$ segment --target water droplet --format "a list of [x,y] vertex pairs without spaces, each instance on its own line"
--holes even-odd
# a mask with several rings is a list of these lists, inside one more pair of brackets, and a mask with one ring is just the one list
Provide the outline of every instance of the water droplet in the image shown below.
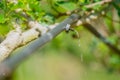
[[80,43],[78,46],[80,47]]
[[87,71],[84,71],[83,75],[86,76],[88,75]]
[[78,41],[78,46],[80,47],[81,46],[80,43],[80,38]]
[[80,55],[81,62],[83,62],[83,54]]
[[80,36],[77,30],[74,30],[79,40],[78,41],[78,45],[80,48]]

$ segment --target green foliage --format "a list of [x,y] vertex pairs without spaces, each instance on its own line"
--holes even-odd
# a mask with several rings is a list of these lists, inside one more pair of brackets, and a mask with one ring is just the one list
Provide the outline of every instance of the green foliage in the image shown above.
[[7,20],[4,15],[5,14],[0,13],[0,23],[5,23]]
[[117,1],[112,3],[113,5],[116,9],[118,13],[118,14],[120,18],[120,5],[119,7],[120,1],[118,0],[119,1],[115,0]]
[[77,5],[76,4],[72,2],[69,2],[65,1],[67,2],[63,1],[55,1],[53,0],[52,5],[53,7],[57,12],[62,13],[70,12],[76,9],[77,7]]
[[[88,10],[85,8],[86,4],[96,3],[94,2],[101,1],[99,0],[91,0],[93,1],[89,0],[31,0],[33,1],[29,0],[18,0],[18,2],[17,3],[9,2],[5,1],[7,0],[1,0],[0,3],[0,25],[5,24],[12,25],[13,24],[11,23],[16,21],[16,18],[19,22],[19,23],[23,29],[26,29],[25,25],[27,20],[22,14],[24,13],[29,17],[34,20],[48,24],[52,24],[56,22],[61,21],[64,19],[63,16],[67,16],[66,13],[70,13],[75,10],[79,8],[83,10]],[[102,9],[100,5],[97,6],[96,6],[92,9],[98,10]],[[82,5],[82,6],[79,5],[83,4]],[[9,26],[11,27],[13,26]]]
[[[9,31],[13,29],[13,27],[12,23],[18,21],[24,31],[27,29],[27,25],[28,17],[33,20],[40,22],[46,25],[52,24],[63,21],[68,15],[67,13],[71,13],[78,9],[82,11],[79,12],[78,10],[78,14],[81,13],[88,11],[86,12],[88,12],[92,10],[96,11],[100,11],[105,7],[109,5],[101,6],[102,5],[97,5],[90,9],[86,8],[86,5],[88,5],[92,4],[96,2],[103,1],[101,0],[18,0],[18,2],[16,4],[11,2],[7,2],[7,0],[0,0],[0,35],[6,35]],[[63,35],[64,34],[59,35],[59,37],[54,40],[53,41],[49,47],[50,48],[45,50],[48,50],[55,49],[56,51],[60,49],[63,49],[67,51],[67,53],[71,53],[73,55],[78,57],[79,59],[81,54],[83,55],[84,59],[86,59],[85,63],[88,63],[93,62],[97,59],[99,59],[99,61],[103,60],[104,61],[107,54],[107,58],[110,51],[106,46],[106,45],[99,41],[95,38],[93,40],[93,36],[84,29],[75,29],[79,31],[80,31],[80,35],[82,35],[82,38],[80,39],[80,43],[77,42],[79,42],[78,38],[77,40],[75,40],[71,38],[70,37],[72,35],[71,32],[69,37],[68,37]],[[107,19],[106,22],[108,22],[109,27],[107,28],[110,28],[109,31],[112,35],[108,37],[109,41],[117,46],[117,42],[119,42],[119,38],[117,34],[112,32],[114,32],[114,27],[112,26],[113,22],[109,22]],[[111,3],[117,11],[119,16],[120,16],[120,8],[119,4],[120,0],[116,0],[112,3]],[[114,65],[114,64],[119,66],[119,58],[115,57],[112,56],[110,60],[110,64]],[[80,48],[79,46],[78,48],[79,44],[83,45]],[[23,14],[25,14],[28,16],[23,16]],[[107,62],[106,64],[108,65]],[[100,53],[102,54],[99,54]]]
[[112,55],[112,56],[109,61],[110,66],[114,69],[118,69],[116,70],[120,69],[120,57],[119,57],[116,55]]
[[0,36],[6,36],[7,33],[11,30],[9,26],[8,28],[8,25],[4,24],[1,24],[0,27]]

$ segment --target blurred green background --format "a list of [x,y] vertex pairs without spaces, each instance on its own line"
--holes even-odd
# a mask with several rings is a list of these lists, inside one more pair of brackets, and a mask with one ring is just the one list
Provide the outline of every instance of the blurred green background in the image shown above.
[[73,35],[73,32],[71,32],[67,34],[64,32],[62,33],[50,42],[40,49],[33,54],[30,58],[25,61],[17,68],[12,77],[12,80],[120,80],[119,72],[118,68],[119,68],[118,64],[120,64],[120,63],[117,63],[119,59],[117,60],[116,60],[112,57],[110,57],[109,53],[110,53],[109,49],[100,41],[96,38],[90,33],[86,30],[84,28],[80,27],[78,30],[81,32],[79,34],[80,38],[76,39],[70,36]]
[[[79,27],[75,28],[76,32],[72,32],[66,33],[64,32],[62,33],[50,42],[38,50],[25,61],[21,64],[19,66],[12,75],[11,80],[120,80],[120,57],[117,55],[98,39],[91,34],[91,33],[81,26],[77,26]],[[29,18],[35,21],[39,22],[43,25],[47,26],[52,25],[56,23],[59,23],[64,20],[64,19],[70,15],[70,13],[75,12],[79,7],[80,11],[81,12],[77,11],[77,12],[84,17],[88,16],[88,14],[100,12],[99,14],[104,13],[104,17],[100,17],[92,22],[95,23],[94,28],[98,30],[101,34],[106,37],[111,44],[115,45],[116,48],[120,49],[120,5],[120,0],[115,0],[111,3],[109,8],[108,4],[104,5],[97,5],[91,8],[86,8],[86,5],[93,4],[105,0],[0,0],[0,42],[5,39],[6,36],[8,32],[14,29],[14,24],[11,23],[15,22],[18,23],[21,27],[23,32],[30,29],[28,27]],[[104,8],[107,8],[107,13],[103,12]],[[26,16],[23,15],[25,14]]]

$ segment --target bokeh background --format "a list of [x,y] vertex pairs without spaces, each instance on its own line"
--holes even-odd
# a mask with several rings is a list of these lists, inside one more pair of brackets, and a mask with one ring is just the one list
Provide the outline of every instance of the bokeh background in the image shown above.
[[110,53],[109,47],[108,49],[107,46],[95,37],[92,34],[82,27],[79,27],[79,36],[81,37],[76,39],[71,36],[74,33],[72,32],[66,34],[65,32],[62,33],[50,42],[35,52],[35,54],[31,55],[32,56],[21,64],[19,66],[15,71],[12,78],[14,80],[120,80],[119,65],[119,57],[116,55],[114,55],[110,56],[111,51]]
[[[101,40],[97,38],[91,33],[82,26],[74,26],[75,32],[73,31],[68,32],[70,33],[63,32],[50,42],[45,45],[41,48],[34,52],[34,54],[20,64],[16,69],[11,77],[11,80],[120,80],[120,56],[118,55],[104,44]],[[109,4],[106,3],[102,5],[97,5],[87,9],[85,5],[93,4],[105,0],[0,0],[0,42],[4,40],[8,32],[14,29],[12,22],[16,22],[20,25],[23,32],[27,30],[29,30],[28,23],[30,19],[34,21],[40,22],[42,25],[47,26],[62,22],[66,17],[69,17],[70,13],[74,12],[78,7],[81,11],[76,14],[85,14],[85,16],[89,16],[85,13],[98,13],[99,11],[100,15],[105,8],[107,8],[106,12],[108,13],[103,12],[104,15],[101,16],[97,19],[92,21],[91,24],[94,24],[94,28],[100,33],[104,36],[105,36],[107,40],[117,48],[120,49],[120,0],[113,0],[113,2]],[[18,52],[19,50],[18,48],[14,53]],[[108,8],[108,4],[110,5]],[[84,17],[84,15],[81,16]],[[28,46],[23,47],[24,48]],[[22,48],[19,49],[22,50]],[[25,15],[22,14],[24,13]]]

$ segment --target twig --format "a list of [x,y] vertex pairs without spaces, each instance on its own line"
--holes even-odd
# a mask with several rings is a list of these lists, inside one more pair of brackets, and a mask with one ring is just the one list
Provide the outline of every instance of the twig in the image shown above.
[[112,2],[114,0],[102,0],[102,1],[91,4],[84,6],[87,8],[92,8],[96,6],[97,5],[101,5]]
[[82,25],[85,26],[86,29],[88,30],[99,39],[104,43],[112,50],[117,54],[120,56],[120,50],[112,44],[103,36],[93,27],[91,27],[93,26],[87,23]]
[[[80,21],[81,25],[86,26],[84,28],[88,29],[89,31],[99,39],[102,41],[104,42],[102,43],[104,43],[112,50],[117,54],[120,56],[120,50],[116,47],[114,47],[116,46],[112,44],[102,35],[90,24],[92,20],[98,19],[100,16],[101,18],[102,13],[101,12],[97,12],[93,14],[90,14],[90,15],[86,17],[85,15],[85,17],[80,19],[81,23]],[[110,7],[109,8],[105,8],[103,11],[107,12],[105,11],[109,10]],[[90,17],[91,15],[94,16],[94,17]],[[98,16],[96,17],[98,18],[93,18],[95,17]]]

